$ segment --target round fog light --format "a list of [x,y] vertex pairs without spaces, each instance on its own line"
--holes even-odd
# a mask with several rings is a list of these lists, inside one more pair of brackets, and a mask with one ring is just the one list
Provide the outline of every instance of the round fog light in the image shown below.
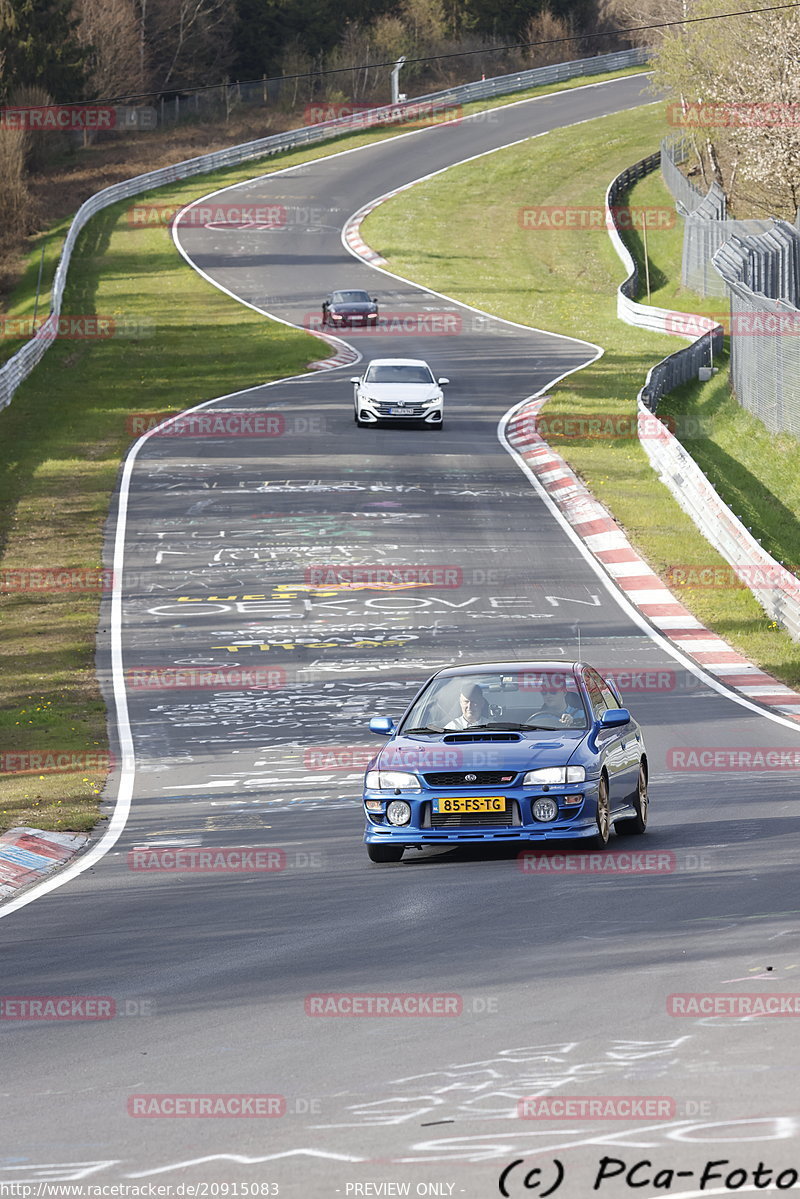
[[394,825],[404,825],[410,822],[411,815],[410,805],[404,801],[396,801],[389,802],[386,813],[388,821]]
[[547,798],[538,798],[532,806],[532,812],[535,819],[542,822],[547,822],[556,819],[558,812],[558,805],[554,800]]

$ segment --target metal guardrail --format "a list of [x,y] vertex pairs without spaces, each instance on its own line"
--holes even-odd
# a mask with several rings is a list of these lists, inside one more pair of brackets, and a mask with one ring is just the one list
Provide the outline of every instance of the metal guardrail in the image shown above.
[[[661,396],[697,376],[700,366],[712,366],[714,356],[722,351],[724,336],[722,327],[697,316],[639,303],[635,300],[639,285],[638,266],[618,230],[613,214],[622,206],[622,198],[633,183],[659,167],[661,155],[656,152],[623,171],[609,185],[606,196],[607,229],[618,254],[629,274],[617,291],[617,316],[632,326],[693,339],[691,345],[668,356],[651,369],[639,397],[651,411],[655,412]],[[707,330],[701,337],[695,337],[699,326]]]
[[488,99],[538,86],[644,64],[649,58],[644,47],[629,50],[513,73],[479,81],[423,96],[397,106],[388,105],[234,146],[129,179],[97,192],[79,208],[69,228],[54,278],[50,314],[25,345],[0,368],[0,411],[9,405],[18,386],[32,371],[56,337],[70,260],[78,235],[93,216],[114,203],[184,179],[287,150],[324,141],[338,134],[380,125],[407,122],[417,116],[425,117],[454,105]]
[[[655,471],[681,507],[718,552],[725,558],[771,619],[783,626],[794,640],[800,641],[800,580],[766,552],[719,495],[696,462],[665,425],[651,418],[638,424],[647,431],[640,441]],[[607,226],[615,248],[629,274],[618,290],[618,316],[637,327],[657,329],[663,317],[663,333],[698,325],[698,317],[638,304],[635,300],[636,265],[613,222],[612,211],[628,184],[646,173],[657,156],[650,156],[613,180],[607,192]],[[707,332],[651,368],[638,397],[639,415],[655,414],[661,397],[673,388],[697,376],[698,367],[711,364],[712,355],[721,349],[724,336],[722,326],[714,325]],[[795,379],[800,381],[800,362]],[[800,287],[800,257],[797,278]]]

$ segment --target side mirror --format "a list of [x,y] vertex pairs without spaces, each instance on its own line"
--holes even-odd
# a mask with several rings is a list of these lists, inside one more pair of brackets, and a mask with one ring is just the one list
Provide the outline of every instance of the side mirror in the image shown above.
[[349,381],[353,384],[359,384],[361,381],[360,377],[351,377]]
[[604,712],[600,722],[602,727],[610,728],[621,727],[631,722],[631,714],[627,708],[622,707],[615,709],[610,709]]
[[437,380],[438,384],[443,386],[449,384],[450,380],[448,378],[442,377]]
[[372,297],[371,300],[371,302],[377,305],[378,303],[379,302],[377,297]]
[[385,736],[389,736],[395,731],[395,721],[391,718],[379,716],[370,718],[369,729],[372,733]]

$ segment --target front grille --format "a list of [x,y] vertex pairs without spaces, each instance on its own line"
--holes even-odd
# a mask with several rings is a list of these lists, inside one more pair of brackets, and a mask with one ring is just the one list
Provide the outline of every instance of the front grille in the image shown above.
[[518,805],[515,800],[507,798],[505,810],[501,812],[481,813],[434,813],[431,804],[428,808],[428,813],[430,825],[426,819],[423,826],[435,829],[451,829],[485,827],[506,827],[521,824]]
[[[381,402],[375,405],[381,415],[408,416],[420,416],[424,411],[423,407],[405,405],[407,406],[397,405]],[[392,409],[398,407],[402,408],[402,412],[396,412],[392,413]]]
[[508,770],[504,771],[476,771],[442,772],[426,774],[423,777],[428,786],[438,788],[457,788],[466,787],[470,788],[493,787],[501,785],[511,785],[517,777],[517,772]]

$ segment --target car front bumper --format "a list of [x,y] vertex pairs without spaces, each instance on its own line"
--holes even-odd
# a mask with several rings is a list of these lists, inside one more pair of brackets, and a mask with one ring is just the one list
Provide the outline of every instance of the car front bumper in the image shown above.
[[[371,790],[364,791],[364,803],[384,801],[383,813],[365,810],[366,824],[364,838],[366,843],[390,843],[409,846],[435,845],[474,842],[500,842],[504,841],[543,842],[570,840],[594,836],[597,832],[596,814],[599,780],[589,780],[584,783],[563,788],[514,788],[503,791],[510,817],[510,823],[482,823],[478,817],[470,824],[465,816],[457,827],[435,826],[436,818],[432,810],[432,798],[451,798],[466,793],[447,790],[391,793]],[[570,804],[559,803],[558,818],[546,822],[533,819],[530,806],[538,798],[561,800],[567,796],[580,796],[580,803]],[[405,801],[411,807],[411,821],[404,825],[391,825],[385,815],[386,805],[394,800]],[[469,796],[475,798],[498,792],[486,791]]]
[[[359,419],[366,423],[399,422],[420,422],[433,425],[441,424],[443,420],[443,405],[441,401],[436,403],[412,404],[402,406],[379,403],[357,399],[357,410]],[[406,408],[406,411],[397,410],[399,408]],[[390,412],[389,407],[396,410]]]

